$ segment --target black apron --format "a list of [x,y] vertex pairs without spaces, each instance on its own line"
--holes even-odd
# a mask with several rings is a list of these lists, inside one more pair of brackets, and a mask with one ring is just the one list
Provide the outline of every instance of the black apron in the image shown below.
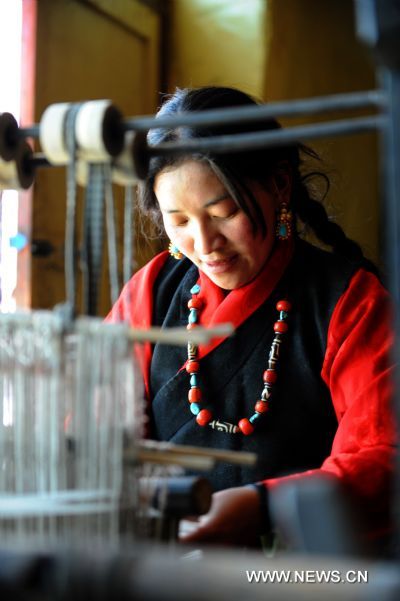
[[[219,464],[206,476],[217,490],[319,467],[330,452],[337,425],[337,421],[328,388],[320,376],[326,349],[328,327],[333,310],[359,265],[298,240],[292,261],[271,296],[227,339],[200,361],[199,384],[203,393],[202,407],[211,406],[214,416],[223,422],[237,423],[241,418],[253,415],[255,402],[259,400],[263,387],[262,375],[267,366],[269,352],[274,335],[273,326],[278,317],[275,303],[285,297],[293,304],[288,320],[289,330],[282,341],[277,369],[278,380],[273,388],[269,411],[258,420],[254,433],[248,436],[226,432],[223,423],[220,431],[198,425],[190,411],[188,399],[189,376],[185,370],[178,371],[187,359],[187,348],[155,344],[151,368],[151,436],[155,439],[174,443],[255,452],[260,460],[255,468]],[[187,302],[191,298],[190,289],[198,278],[198,269],[187,259],[178,262],[170,258],[155,282],[153,323],[165,327],[187,326],[188,316]]]

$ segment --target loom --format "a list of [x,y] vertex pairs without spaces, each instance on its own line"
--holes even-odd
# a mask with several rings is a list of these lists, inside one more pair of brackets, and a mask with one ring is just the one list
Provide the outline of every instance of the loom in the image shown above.
[[[221,453],[208,454],[173,451],[166,446],[142,442],[144,414],[143,393],[133,356],[133,334],[123,326],[106,326],[97,318],[79,318],[66,329],[64,318],[55,312],[38,311],[3,315],[0,321],[0,387],[2,418],[0,437],[2,464],[0,472],[0,536],[2,541],[23,541],[30,536],[44,542],[90,540],[92,536],[100,536],[117,543],[119,539],[119,512],[143,512],[142,501],[150,502],[150,491],[156,492],[155,478],[160,486],[170,472],[168,465],[209,470]],[[254,458],[245,456],[242,460],[251,462]],[[136,529],[133,523],[129,531],[132,535]],[[168,334],[176,342],[176,333]],[[163,504],[157,499],[160,510]]]
[[[176,538],[178,519],[186,514],[205,513],[210,505],[211,488],[201,479],[182,477],[182,469],[209,470],[217,459],[253,464],[257,458],[251,455],[189,449],[142,441],[144,430],[144,394],[134,355],[134,344],[146,341],[174,344],[203,343],[213,337],[233,332],[229,324],[188,334],[187,330],[151,328],[145,331],[134,330],[123,324],[111,325],[96,317],[99,281],[102,262],[104,207],[106,215],[112,301],[116,300],[120,292],[112,184],[114,172],[118,183],[126,186],[125,213],[125,255],[123,260],[126,280],[132,263],[132,184],[145,173],[146,157],[144,153],[145,135],[124,134],[121,114],[108,100],[71,104],[54,104],[45,111],[38,129],[43,155],[35,156],[12,115],[0,114],[1,151],[0,176],[2,188],[25,188],[33,184],[36,166],[65,165],[67,169],[67,214],[65,248],[66,301],[52,310],[4,315],[0,321],[0,394],[3,420],[0,432],[0,447],[4,460],[0,477],[0,537],[5,542],[22,542],[29,539],[41,545],[63,543],[93,545],[94,539],[115,547],[137,537]],[[80,262],[83,279],[84,297],[80,316],[76,299],[77,261],[75,221],[77,183],[85,187],[85,221]]]
[[[253,464],[254,456],[142,441],[144,413],[132,348],[136,342],[162,340],[175,344],[187,344],[187,331],[133,331],[125,325],[103,325],[96,315],[104,226],[106,220],[112,301],[116,299],[121,285],[118,280],[112,183],[125,186],[124,280],[130,278],[133,184],[145,176],[149,158],[155,153],[179,153],[212,148],[215,153],[278,145],[305,139],[379,131],[385,155],[387,231],[390,242],[387,261],[391,274],[390,288],[397,306],[400,302],[398,270],[399,208],[399,57],[396,48],[400,21],[399,4],[392,0],[383,3],[356,1],[357,26],[360,37],[371,46],[380,65],[381,89],[244,108],[226,109],[160,119],[145,117],[125,118],[109,100],[51,105],[38,124],[20,128],[11,114],[0,114],[0,189],[26,189],[33,183],[36,169],[65,166],[67,173],[67,212],[65,250],[66,302],[52,311],[0,316],[0,383],[3,421],[0,427],[0,450],[3,463],[0,473],[0,539],[23,544],[31,538],[44,546],[66,540],[107,540],[120,552],[123,532],[128,543],[141,537],[175,538],[178,519],[190,510],[207,511],[210,495],[203,483],[188,481],[180,475],[171,488],[167,487],[180,468],[209,469],[216,460]],[[5,557],[28,592],[36,593],[45,580],[56,594],[62,590],[60,573],[85,584],[92,593],[114,570],[118,560],[119,592],[127,598],[168,598],[170,581],[183,575],[161,555],[138,557],[137,553],[97,559],[89,579],[85,554],[80,565],[55,554],[50,567],[47,554],[32,559],[18,552]],[[272,499],[275,520],[285,528],[293,550],[324,555],[358,554],[345,511],[329,483],[282,487]],[[373,115],[287,128],[283,130],[216,137],[189,143],[169,143],[153,148],[146,143],[146,133],[151,127],[222,124],[240,120],[248,123],[274,117],[345,111],[356,108],[371,109]],[[389,563],[385,566],[367,565],[376,578],[370,591],[352,589],[352,598],[397,598],[400,588],[398,567]],[[81,266],[84,292],[80,318],[76,298],[77,271],[75,245],[76,183],[86,190]],[[314,504],[316,513],[324,503],[324,521],[329,525],[331,537],[327,548],[311,523],[301,518],[303,503]],[[208,598],[218,590],[218,576],[212,571],[213,557],[209,562],[186,572],[201,590],[201,582],[211,574],[216,587],[197,592],[199,599]],[[222,330],[190,332],[190,340],[197,344],[229,331],[229,326]],[[224,563],[232,581],[224,590],[234,598],[242,598],[240,583]],[[274,588],[274,598],[303,598],[287,588]],[[13,590],[12,576],[0,571],[0,589]],[[157,588],[149,576],[161,565],[160,577],[168,590]],[[39,138],[42,152],[34,153],[25,139]],[[399,480],[397,476],[394,515],[398,525]],[[185,579],[176,600],[190,594]],[[133,585],[128,571],[135,565],[140,565]],[[245,595],[255,599],[265,592],[254,588]],[[243,571],[243,563],[232,557],[230,564]],[[165,512],[170,504],[172,518],[166,525]],[[115,589],[104,587],[106,598],[115,594]],[[190,501],[182,502],[182,490],[189,493]],[[251,566],[265,566],[258,557]],[[337,598],[324,588],[325,598]],[[279,565],[291,566],[290,560]]]

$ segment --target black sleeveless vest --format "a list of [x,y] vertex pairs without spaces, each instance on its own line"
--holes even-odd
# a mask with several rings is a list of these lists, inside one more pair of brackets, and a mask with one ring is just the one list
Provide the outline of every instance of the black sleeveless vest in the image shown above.
[[[200,361],[200,382],[204,400],[201,405],[212,407],[213,415],[221,421],[236,423],[243,417],[250,417],[263,388],[262,375],[267,366],[268,356],[273,337],[273,325],[278,317],[276,302],[282,298],[288,298],[293,306],[288,319],[289,329],[282,344],[277,368],[278,376],[270,401],[270,411],[259,419],[253,435],[245,436],[198,426],[190,410],[188,401],[189,377],[185,370],[178,371],[187,358],[187,348],[155,344],[151,370],[151,434],[153,438],[177,443],[254,452],[260,457],[257,467],[253,469],[222,464],[206,475],[217,490],[319,467],[330,452],[337,424],[329,390],[320,376],[326,349],[327,333],[332,313],[338,300],[346,289],[351,278],[360,265],[321,250],[298,240],[293,260],[275,290],[265,303],[240,326],[232,337],[226,340]],[[167,327],[186,326],[188,317],[187,301],[191,298],[190,288],[198,279],[198,269],[187,259],[178,262],[170,258],[159,275],[155,285],[153,324]]]

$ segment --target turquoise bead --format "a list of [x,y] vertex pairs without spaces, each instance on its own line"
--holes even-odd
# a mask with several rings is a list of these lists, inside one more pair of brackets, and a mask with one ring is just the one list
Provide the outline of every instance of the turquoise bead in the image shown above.
[[189,323],[196,323],[197,321],[198,314],[196,309],[191,309],[189,314],[189,318],[188,319]]
[[190,409],[193,414],[197,416],[200,411],[200,405],[196,403],[190,403]]
[[190,289],[191,294],[199,294],[200,290],[201,290],[200,285],[196,284],[191,288],[191,291]]
[[259,419],[261,414],[257,413],[256,413],[252,415],[249,419],[250,422],[253,423]]
[[287,235],[287,226],[283,224],[282,223],[279,227],[279,235],[282,237],[286,237]]
[[190,383],[191,387],[197,387],[197,377],[196,375],[192,375],[190,378]]

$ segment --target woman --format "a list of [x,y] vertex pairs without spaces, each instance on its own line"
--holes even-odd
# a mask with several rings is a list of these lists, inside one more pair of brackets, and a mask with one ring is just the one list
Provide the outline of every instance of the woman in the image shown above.
[[[152,325],[196,327],[232,322],[236,329],[235,336],[188,349],[156,345],[144,349],[143,370],[148,395],[151,437],[172,442],[256,452],[261,460],[255,470],[222,464],[208,475],[215,489],[211,511],[184,540],[247,543],[268,523],[267,491],[287,478],[302,478],[326,472],[341,480],[361,501],[376,525],[387,508],[394,435],[389,409],[390,381],[387,359],[390,342],[387,295],[356,243],[348,239],[338,225],[329,221],[323,206],[311,197],[306,185],[307,177],[300,174],[300,154],[317,155],[299,144],[287,147],[229,154],[197,153],[180,157],[152,157],[148,176],[141,189],[142,209],[164,228],[171,241],[170,250],[159,255],[133,277],[110,314],[111,321],[126,320],[138,328]],[[194,90],[179,90],[161,107],[158,117],[184,112],[254,104],[252,99],[238,90],[210,87]],[[225,133],[280,128],[275,120],[250,126],[159,129],[148,133],[151,145],[167,141],[195,139]],[[301,240],[295,231],[297,216],[334,252],[325,252]]]

